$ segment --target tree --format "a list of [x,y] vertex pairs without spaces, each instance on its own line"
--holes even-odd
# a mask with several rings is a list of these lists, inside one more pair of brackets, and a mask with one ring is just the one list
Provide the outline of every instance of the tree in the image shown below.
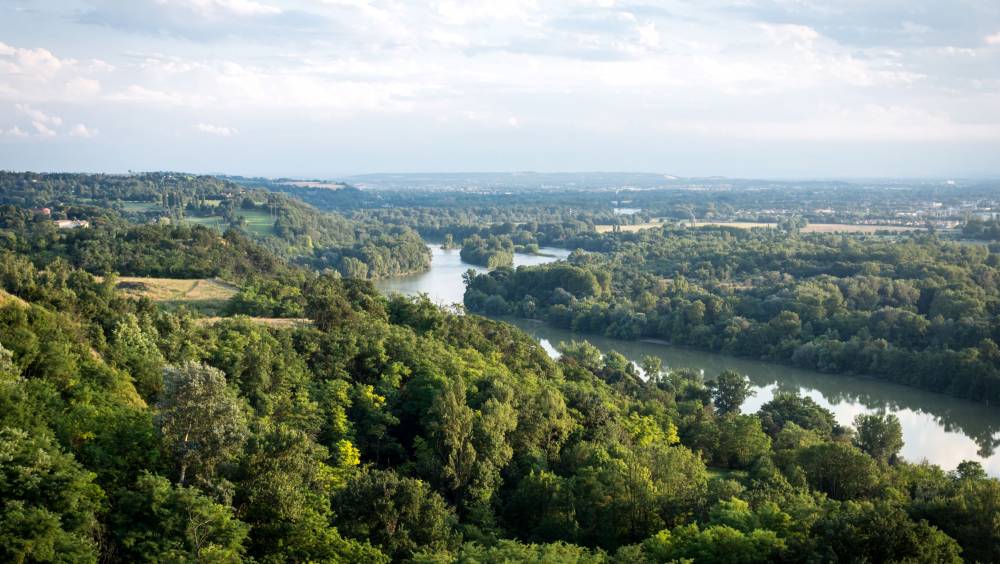
[[[677,562],[686,561],[740,564],[765,563],[780,560],[786,549],[785,542],[772,531],[759,529],[746,533],[725,525],[714,525],[701,529],[696,523],[677,527],[671,530],[664,530],[642,543],[639,548],[640,559],[646,562]],[[618,554],[623,556],[631,551]]]
[[819,405],[810,397],[797,395],[799,393],[778,393],[768,402],[763,405],[757,413],[766,432],[774,438],[788,423],[794,423],[800,428],[815,431],[821,436],[829,437],[837,426],[836,420],[833,413]]
[[7,562],[42,562],[59,560],[69,562],[97,562],[97,543],[98,523],[96,515],[103,503],[104,494],[93,481],[95,475],[81,467],[70,454],[63,453],[48,437],[32,436],[19,429],[5,428],[0,431],[0,560]]
[[747,376],[728,370],[723,372],[713,381],[709,383],[716,409],[720,414],[739,413],[740,408],[744,401],[756,394]]
[[112,344],[111,357],[115,364],[129,372],[135,383],[136,388],[144,399],[151,402],[155,401],[162,388],[164,359],[156,345],[155,340],[141,328],[135,315],[129,314],[116,326],[112,336]]
[[798,452],[797,461],[804,471],[811,487],[827,493],[830,497],[841,500],[854,498],[867,494],[875,485],[878,479],[878,469],[874,460],[868,455],[852,445],[836,442],[827,442],[806,447]]
[[232,509],[215,502],[195,488],[172,484],[164,477],[143,473],[131,489],[123,492],[117,501],[113,522],[113,530],[121,547],[122,560],[151,562],[170,561],[190,561],[233,562],[241,560],[244,551],[243,543],[250,527],[234,517]]
[[857,432],[853,444],[879,462],[886,463],[895,462],[899,452],[904,444],[901,424],[896,414],[858,414],[853,421]]
[[762,456],[766,456],[770,449],[771,439],[763,432],[759,419],[755,416],[731,413],[718,421],[719,435],[719,443],[715,455],[716,461],[723,465],[735,468],[745,468]]
[[349,480],[332,500],[337,511],[335,523],[346,536],[370,541],[395,559],[404,559],[421,550],[448,551],[461,539],[455,531],[457,518],[444,499],[425,482],[417,479],[401,477],[392,470],[365,469]]
[[227,386],[224,374],[220,370],[194,362],[188,362],[176,367],[168,367],[164,372],[164,390],[158,406],[159,412],[157,419],[165,449],[174,459],[178,472],[178,484],[186,486],[189,470],[201,484],[211,485],[217,465],[229,460],[240,452],[248,434],[246,406],[233,389]]
[[646,355],[641,359],[640,366],[647,380],[652,383],[660,383],[663,363],[661,358],[651,355]]

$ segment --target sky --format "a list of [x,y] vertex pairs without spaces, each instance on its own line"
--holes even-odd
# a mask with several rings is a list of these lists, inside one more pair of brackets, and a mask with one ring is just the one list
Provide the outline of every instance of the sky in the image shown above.
[[621,0],[440,0],[0,0],[0,169],[115,172],[157,170],[329,178],[370,172],[491,171],[647,171],[684,176],[795,177],[995,177],[1000,175],[1000,0],[665,0],[652,2]]

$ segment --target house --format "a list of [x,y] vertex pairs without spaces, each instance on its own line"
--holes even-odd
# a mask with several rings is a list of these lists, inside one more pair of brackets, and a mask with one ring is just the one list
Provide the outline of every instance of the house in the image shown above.
[[89,228],[90,226],[89,221],[85,220],[56,220],[55,223],[58,228],[61,229]]

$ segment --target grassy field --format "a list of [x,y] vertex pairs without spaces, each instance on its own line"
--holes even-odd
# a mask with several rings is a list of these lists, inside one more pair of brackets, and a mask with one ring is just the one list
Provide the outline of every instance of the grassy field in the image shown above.
[[207,314],[211,314],[220,311],[225,305],[238,291],[238,287],[218,279],[186,279],[135,277],[119,277],[117,288],[126,294],[136,297],[146,297],[169,308],[175,308],[184,305]]
[[804,233],[874,233],[878,231],[900,232],[915,231],[921,231],[927,229],[923,227],[899,226],[859,225],[837,224],[818,224],[809,224],[800,231]]
[[[303,318],[281,318],[259,317],[244,317],[252,322],[272,328],[291,328],[311,325],[313,321]],[[214,316],[198,319],[197,323],[204,325],[212,325],[231,318]]]
[[[250,232],[261,236],[272,235],[274,232],[274,221],[269,212],[253,210],[240,210],[238,214],[246,219],[245,229]],[[188,216],[183,219],[186,222],[213,228],[223,231],[226,229],[227,225],[221,216]]]
[[185,222],[204,226],[217,229],[220,231],[225,231],[226,225],[221,216],[188,216],[184,218]]
[[251,232],[260,235],[271,235],[274,231],[274,220],[268,211],[257,211],[241,210],[237,213],[246,219],[246,229]]
[[[630,225],[621,225],[619,229],[623,232],[637,232],[641,230],[662,227],[663,225],[662,220]],[[613,232],[614,226],[612,225],[596,225],[595,228],[598,233],[604,233]]]
[[[809,224],[800,231],[804,233],[859,233],[872,234],[878,232],[903,232],[925,230],[923,227],[887,225],[869,225],[816,223]],[[775,228],[777,224],[771,223],[743,222],[699,222],[693,227],[718,226],[726,226],[744,229],[759,228]]]
[[157,202],[134,201],[123,201],[122,204],[123,211],[127,213],[138,213],[159,212],[164,210]]
[[[925,227],[886,225],[868,225],[815,223],[808,225],[800,231],[804,233],[857,233],[872,234],[878,232],[904,232],[925,230]],[[683,224],[693,227],[723,226],[743,229],[762,228],[775,228],[778,224],[759,222],[718,222],[706,221],[693,224],[684,221]],[[662,227],[662,221],[651,222],[632,225],[624,225],[620,226],[622,232],[636,232],[641,230]],[[598,233],[607,233],[613,231],[614,225],[598,225],[594,227]]]

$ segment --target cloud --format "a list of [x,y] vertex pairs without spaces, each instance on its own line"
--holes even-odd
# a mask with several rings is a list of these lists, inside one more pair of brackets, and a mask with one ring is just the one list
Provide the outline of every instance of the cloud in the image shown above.
[[[449,132],[480,128],[497,134],[528,123],[533,133],[579,140],[585,165],[590,157],[633,163],[621,142],[603,154],[593,147],[628,130],[637,154],[691,135],[714,140],[846,140],[939,143],[994,143],[1000,109],[1000,31],[997,14],[979,9],[987,0],[956,10],[935,9],[931,0],[839,4],[813,0],[742,0],[738,3],[671,0],[669,10],[647,0],[490,0],[410,2],[391,0],[78,0],[74,9],[52,8],[0,22],[0,66],[0,123],[36,137],[46,135],[32,121],[61,136],[73,134],[73,123],[101,123],[101,144],[129,143],[128,134],[167,138],[179,122],[193,134],[238,136],[236,129],[216,122],[239,124],[244,133],[292,131],[332,147],[341,141],[328,131],[358,128],[372,144],[400,139],[395,132],[448,123],[427,137],[449,155],[494,142],[484,139],[456,142]],[[287,162],[304,163],[310,147],[284,147]],[[45,44],[14,44],[19,37],[47,38]],[[517,150],[491,152],[499,165]],[[65,118],[65,124],[50,123],[48,117]],[[16,103],[27,107],[34,115],[13,108]]]
[[260,41],[293,38],[297,32],[302,39],[307,39],[326,21],[320,14],[312,14],[282,7],[274,3],[257,0],[88,0],[89,9],[85,9],[78,17],[79,23],[109,27],[126,32],[162,36],[173,36],[205,41],[242,36],[255,36]]
[[53,137],[57,135],[56,131],[48,127],[44,122],[36,121],[32,121],[32,126],[36,129],[37,135],[45,137]]
[[3,132],[3,134],[8,136],[20,138],[28,137],[30,135],[25,131],[16,125]]
[[63,121],[61,117],[45,113],[45,112],[33,108],[25,104],[16,104],[15,107],[17,111],[27,116],[35,122],[47,125],[52,125],[57,126],[62,125]]
[[70,130],[69,135],[74,137],[85,138],[92,138],[98,135],[99,131],[98,129],[90,128],[81,123],[78,123]]
[[230,127],[203,123],[199,123],[194,126],[199,131],[210,134],[225,137],[229,137],[238,133],[237,129]]
[[862,140],[866,141],[911,142],[921,141],[928,142],[1000,142],[1000,121],[989,123],[969,123],[959,122],[943,112],[908,106],[870,104],[860,108],[826,105],[816,108],[807,115],[797,119],[773,120],[676,120],[662,124],[665,131],[718,139],[733,139],[757,141],[809,141],[836,142]]
[[99,59],[82,60],[66,57],[59,57],[47,48],[23,48],[0,43],[0,99],[7,99],[21,103],[44,103],[58,101],[67,101],[78,103],[97,94],[100,90],[100,82],[97,77],[114,71],[114,67]]

